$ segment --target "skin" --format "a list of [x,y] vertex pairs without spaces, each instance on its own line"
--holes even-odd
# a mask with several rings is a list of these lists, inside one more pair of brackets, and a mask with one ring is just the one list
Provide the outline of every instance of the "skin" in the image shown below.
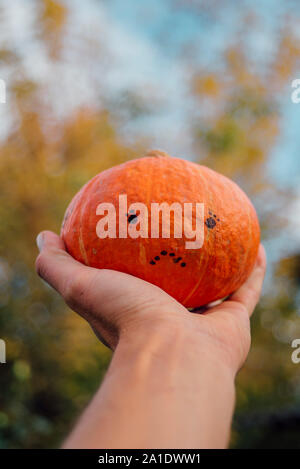
[[68,305],[88,321],[98,337],[115,352],[104,381],[72,432],[64,444],[64,448],[223,448],[228,445],[235,398],[235,376],[247,357],[250,346],[250,317],[259,299],[266,266],[264,247],[260,246],[257,260],[251,275],[242,287],[221,304],[207,309],[201,314],[193,314],[158,287],[132,276],[115,271],[88,267],[73,259],[65,250],[64,244],[60,237],[46,230],[39,235],[37,241],[40,251],[36,264],[37,273],[62,295]]

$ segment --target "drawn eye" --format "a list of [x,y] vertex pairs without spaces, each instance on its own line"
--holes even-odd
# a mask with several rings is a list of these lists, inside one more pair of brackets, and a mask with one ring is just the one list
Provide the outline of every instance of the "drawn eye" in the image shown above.
[[208,212],[210,216],[206,219],[205,224],[208,227],[206,228],[213,229],[215,227],[217,223],[216,223],[217,221],[220,222],[220,219],[217,217],[218,216],[211,211]]
[[215,219],[211,217],[210,217],[206,219],[205,223],[208,228],[211,229],[215,227],[216,223]]
[[128,219],[128,223],[136,224],[138,220],[138,215],[137,215],[132,211],[131,211],[127,214],[126,215]]

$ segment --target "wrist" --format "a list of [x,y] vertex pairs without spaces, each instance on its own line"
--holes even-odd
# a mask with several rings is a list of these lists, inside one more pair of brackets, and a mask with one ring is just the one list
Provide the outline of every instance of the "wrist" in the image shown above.
[[201,322],[191,320],[191,313],[182,314],[177,312],[173,314],[167,314],[159,318],[148,318],[130,325],[121,331],[117,348],[133,356],[142,356],[155,357],[167,363],[172,360],[176,362],[176,355],[180,355],[183,360],[187,360],[191,365],[193,361],[197,367],[204,363],[208,366],[212,367],[220,372],[225,374],[233,381],[238,370],[238,366],[228,350],[221,343],[208,333],[202,326]]

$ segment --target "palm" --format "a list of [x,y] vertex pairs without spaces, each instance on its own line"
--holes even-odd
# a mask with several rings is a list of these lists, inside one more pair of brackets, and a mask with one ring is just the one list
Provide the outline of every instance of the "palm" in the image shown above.
[[249,318],[258,300],[265,269],[265,258],[263,248],[260,249],[256,267],[246,283],[226,301],[219,305],[205,310],[202,314],[192,314],[185,308],[161,289],[147,282],[127,274],[105,269],[100,270],[84,266],[75,260],[65,251],[63,242],[58,236],[50,232],[43,232],[43,239],[44,248],[37,260],[37,272],[63,296],[69,306],[87,319],[99,337],[113,348],[117,343],[120,331],[129,325],[158,322],[161,326],[178,322],[180,326],[192,328],[195,332],[219,345],[229,358],[240,364],[246,357],[250,343],[250,335]]

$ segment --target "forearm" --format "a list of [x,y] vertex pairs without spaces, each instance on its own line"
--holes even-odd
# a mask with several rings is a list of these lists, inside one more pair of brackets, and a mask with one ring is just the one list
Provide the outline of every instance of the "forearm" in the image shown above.
[[228,442],[234,403],[234,373],[223,363],[222,358],[204,338],[179,327],[166,328],[165,332],[158,326],[129,333],[121,337],[105,380],[71,435],[65,444],[65,448],[214,448],[225,447]]

